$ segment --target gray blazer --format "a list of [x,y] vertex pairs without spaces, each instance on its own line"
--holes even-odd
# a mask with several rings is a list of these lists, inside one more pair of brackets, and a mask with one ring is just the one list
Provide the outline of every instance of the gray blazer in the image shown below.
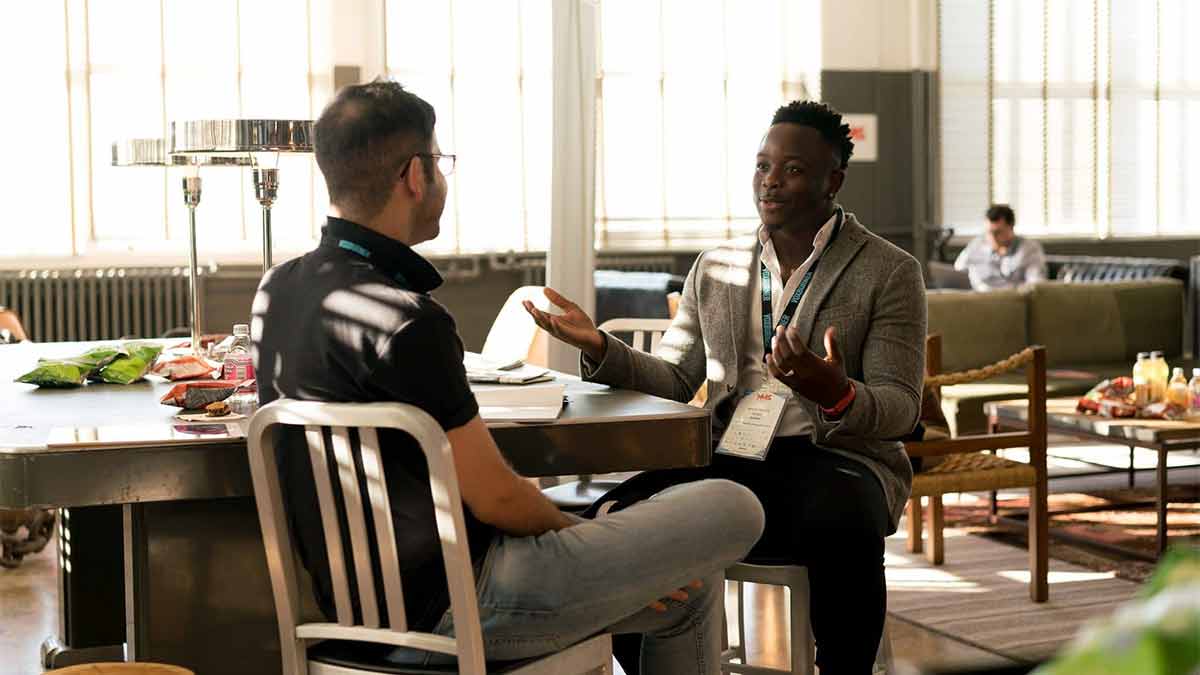
[[[815,353],[824,354],[823,337],[826,327],[835,325],[847,372],[857,390],[855,402],[840,420],[826,420],[814,402],[801,399],[815,423],[814,445],[864,463],[878,478],[887,497],[893,532],[911,490],[912,469],[899,438],[912,431],[918,419],[923,384],[926,313],[925,289],[920,264],[910,255],[864,228],[852,214],[846,214],[843,230],[827,250],[806,297],[793,321]],[[689,401],[704,381],[707,391],[706,409],[723,411],[714,416],[714,438],[719,438],[732,407],[721,403],[736,393],[740,355],[746,346],[751,279],[758,273],[758,239],[753,236],[730,242],[700,254],[686,280],[677,315],[654,355],[638,352],[608,334],[605,359],[598,365],[584,359],[580,367],[585,380],[636,390],[679,401]]]

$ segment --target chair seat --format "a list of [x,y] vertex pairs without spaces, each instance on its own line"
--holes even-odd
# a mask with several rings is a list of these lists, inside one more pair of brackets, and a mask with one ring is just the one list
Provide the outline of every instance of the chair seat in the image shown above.
[[[309,647],[307,653],[310,662],[367,672],[402,675],[440,675],[459,672],[457,662],[443,665],[402,665],[388,661],[387,656],[399,648],[384,644],[336,640],[326,640]],[[526,665],[536,662],[537,658],[512,661],[487,661],[487,673],[511,673]]]
[[617,480],[594,480],[586,484],[581,481],[572,481],[543,489],[543,493],[553,504],[561,509],[569,511],[581,511],[585,510],[610,490],[621,483]]
[[966,492],[1008,488],[1034,486],[1036,481],[1036,472],[1033,466],[982,452],[946,455],[941,462],[914,476],[911,495],[915,497],[937,495],[956,492]]
[[[387,660],[387,656],[399,648],[384,644],[337,640],[325,640],[307,648],[308,663],[315,665],[310,671],[319,673],[321,666],[331,667],[329,671],[337,673],[349,672],[378,673],[393,675],[440,675],[459,672],[457,663],[442,665],[398,665]],[[601,647],[606,661],[611,658],[611,636],[603,634],[584,640],[556,653],[524,659],[503,661],[488,661],[486,665],[488,673],[519,675],[549,675],[563,669],[574,669],[583,664],[594,670],[597,666],[594,660]]]

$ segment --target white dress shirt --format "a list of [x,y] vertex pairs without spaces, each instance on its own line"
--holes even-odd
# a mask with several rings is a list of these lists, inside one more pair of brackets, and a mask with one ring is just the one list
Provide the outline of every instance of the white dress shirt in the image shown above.
[[[805,275],[829,244],[837,218],[836,212],[818,231],[813,240],[813,251],[784,283],[779,262],[766,226],[760,226],[757,233],[760,241],[760,261],[765,264],[770,273],[772,325],[776,327],[788,301]],[[761,275],[756,264],[751,280],[746,347],[741,356],[739,367],[737,386],[742,393],[757,390],[766,380],[769,374],[763,359],[764,352],[762,326]],[[775,437],[807,435],[812,433],[814,426],[811,418],[797,400],[798,395],[793,392],[792,397],[785,406]],[[796,310],[796,314],[800,313],[811,296],[806,292]]]
[[954,264],[956,270],[967,271],[973,290],[984,291],[1013,288],[1047,279],[1047,267],[1044,251],[1039,242],[1016,236],[1009,247],[1007,254],[1002,256],[995,252],[984,235],[971,240],[960,253]]

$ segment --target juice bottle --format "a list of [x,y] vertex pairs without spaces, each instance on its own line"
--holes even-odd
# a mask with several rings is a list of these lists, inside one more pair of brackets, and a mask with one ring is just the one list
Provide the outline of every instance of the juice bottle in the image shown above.
[[1139,352],[1135,363],[1132,370],[1132,377],[1134,385],[1135,397],[1135,406],[1142,407],[1148,405],[1151,401],[1150,370],[1151,372],[1150,356],[1149,352]]
[[1190,418],[1195,418],[1200,417],[1200,368],[1193,368],[1192,377],[1188,384],[1189,395],[1188,410],[1188,414]]
[[1150,360],[1153,365],[1150,380],[1152,384],[1151,397],[1153,402],[1160,402],[1165,400],[1170,370],[1162,351],[1152,351],[1150,355]]
[[1182,367],[1177,367],[1173,369],[1172,376],[1168,385],[1166,399],[1168,403],[1179,406],[1186,411],[1188,409],[1189,393],[1189,386]]

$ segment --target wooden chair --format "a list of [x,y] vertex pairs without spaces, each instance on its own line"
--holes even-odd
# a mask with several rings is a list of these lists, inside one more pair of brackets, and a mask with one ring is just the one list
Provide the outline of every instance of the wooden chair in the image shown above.
[[548,367],[548,334],[536,325],[523,306],[522,302],[529,299],[539,310],[550,311],[550,301],[544,296],[544,286],[524,286],[514,290],[506,300],[488,332],[481,354],[486,360],[507,363],[520,359],[529,364],[541,367]]
[[[283,675],[348,675],[372,672],[407,672],[403,667],[379,671],[376,664],[358,664],[319,648],[316,654],[308,649],[316,641],[352,641],[411,648],[456,656],[457,662],[443,672],[546,674],[589,672],[611,666],[611,636],[599,635],[552,655],[513,664],[486,664],[474,576],[450,442],[434,419],[415,406],[398,403],[353,404],[282,400],[265,405],[252,418],[248,435],[248,457],[279,625]],[[455,637],[410,630],[407,622],[394,528],[376,429],[394,428],[413,436],[427,458],[436,519],[446,571]],[[313,472],[330,568],[338,622],[302,623],[295,555],[281,490],[273,429],[281,425],[304,427]],[[385,607],[380,608],[375,589],[382,587]],[[330,457],[337,475],[337,490],[330,476]],[[367,534],[367,522],[373,522],[374,544]],[[354,600],[361,609],[361,620],[355,621]],[[350,543],[350,551],[343,551],[343,535]],[[352,597],[350,578],[356,580]]]
[[13,310],[4,306],[0,306],[0,344],[10,341],[13,342],[21,342],[29,339],[27,334],[17,313]]
[[[1046,379],[1046,356],[1044,346],[1034,346],[1010,358],[1014,361],[1025,361],[1028,387],[1028,427],[1025,431],[969,435],[951,438],[944,430],[933,429],[920,441],[905,443],[909,457],[938,458],[940,462],[915,474],[907,512],[908,551],[922,552],[922,497],[929,497],[929,548],[926,554],[932,564],[941,565],[944,559],[942,494],[1017,488],[1029,488],[1028,545],[1031,572],[1030,595],[1034,602],[1045,602],[1048,598],[1048,557]],[[932,378],[939,374],[941,363],[941,335],[930,335],[926,343],[927,377]],[[1022,463],[984,452],[1019,447],[1029,449],[1029,463]],[[988,373],[983,370],[952,374],[945,377],[973,381]],[[941,385],[932,386],[935,395]]]

